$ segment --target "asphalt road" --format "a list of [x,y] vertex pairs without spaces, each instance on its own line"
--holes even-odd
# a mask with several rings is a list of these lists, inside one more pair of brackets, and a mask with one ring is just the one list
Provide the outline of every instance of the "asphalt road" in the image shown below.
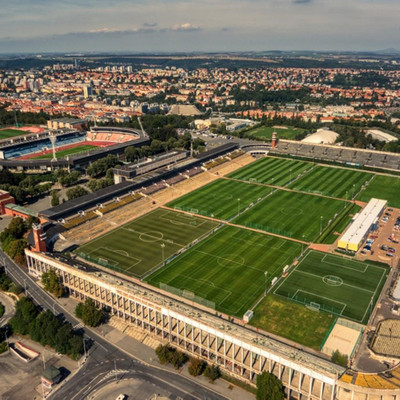
[[4,314],[0,319],[0,327],[6,324],[8,321],[13,315],[15,311],[14,300],[7,295],[3,293],[0,293],[0,303],[4,304],[5,310]]
[[[52,400],[61,400],[68,399],[73,400],[84,399],[93,392],[115,379],[115,370],[119,379],[134,377],[153,384],[157,387],[164,388],[176,396],[186,400],[193,399],[222,400],[226,398],[217,394],[198,384],[179,375],[167,371],[152,367],[137,360],[133,357],[120,350],[115,346],[91,330],[84,330],[85,344],[89,347],[88,358],[79,372],[72,377],[48,398]],[[80,321],[70,314],[61,306],[30,277],[27,272],[18,266],[0,251],[0,260],[5,264],[7,273],[17,283],[26,288],[27,293],[39,306],[52,311],[56,314],[62,313],[66,320],[70,322],[73,326],[82,325]],[[93,343],[89,346],[89,342]]]

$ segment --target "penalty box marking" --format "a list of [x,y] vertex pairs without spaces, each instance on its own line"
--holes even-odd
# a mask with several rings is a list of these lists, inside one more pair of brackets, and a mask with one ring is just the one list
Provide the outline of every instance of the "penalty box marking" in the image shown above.
[[[129,269],[135,266],[144,260],[140,259],[130,256],[126,251],[122,250],[118,250],[110,249],[106,247],[98,247],[87,254],[90,254],[98,251],[101,249],[105,250],[106,252],[118,254],[137,262],[134,262],[134,264],[132,264],[127,268]],[[110,260],[107,258],[102,256],[98,256],[97,258],[104,259],[111,264],[115,266],[119,265],[120,264],[118,261],[114,261]]]
[[[193,217],[187,216],[183,214],[177,214],[170,211],[166,211],[166,213],[162,215],[158,218],[166,220],[170,222],[175,225],[184,225],[193,228],[193,227],[197,228],[201,226],[207,222],[208,221],[195,217]],[[191,219],[193,222],[193,220],[199,223],[195,226],[190,223]],[[168,217],[171,213],[174,217]],[[179,218],[183,219],[183,221],[179,221]],[[187,220],[189,221],[185,221],[185,219]]]
[[327,300],[328,301],[343,305],[340,315],[343,315],[343,312],[347,306],[347,303],[342,302],[334,300],[330,298],[319,295],[312,292],[309,292],[301,289],[297,289],[293,296],[290,298],[294,301],[296,301],[296,297],[298,293],[304,293],[312,296],[315,297]]

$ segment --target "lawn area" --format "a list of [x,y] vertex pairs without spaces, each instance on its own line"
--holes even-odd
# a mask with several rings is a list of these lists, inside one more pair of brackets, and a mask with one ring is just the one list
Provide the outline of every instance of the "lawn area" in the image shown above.
[[0,131],[0,139],[4,139],[22,135],[25,135],[31,133],[22,130],[14,129],[3,129],[1,130]]
[[366,324],[371,314],[373,307],[379,296],[389,272],[389,268],[358,261],[353,259],[315,251],[309,251],[299,263],[275,289],[273,293],[289,299],[298,303],[316,307],[320,310]]
[[375,198],[387,200],[389,206],[400,208],[400,178],[391,176],[376,175],[368,185],[357,197],[357,199],[362,201],[367,202],[372,198]]
[[374,177],[370,173],[351,170],[349,169],[320,166],[315,166],[311,171],[301,178],[287,186],[300,191],[312,192],[345,199],[345,198],[350,199],[359,191],[365,182]]
[[[89,151],[97,148],[99,146],[87,145],[83,145],[81,146],[73,147],[68,149],[57,151],[56,152],[56,156],[59,160],[60,159],[67,157],[67,156],[75,154]],[[35,157],[32,158],[34,159],[51,159],[53,156],[52,152],[47,154],[45,154]]]
[[303,133],[304,129],[300,128],[296,128],[292,126],[278,127],[273,127],[259,126],[246,132],[246,135],[249,136],[270,140],[272,137],[272,133],[276,131],[278,138],[287,139],[295,139],[296,135]]
[[319,350],[321,345],[334,321],[335,317],[326,313],[313,311],[302,305],[280,297],[272,295],[267,295],[254,310],[254,316],[250,323],[253,326],[294,341],[300,344]]
[[233,220],[234,223],[294,238],[311,242],[316,240],[320,234],[325,228],[330,220],[332,220],[343,210],[346,203],[340,200],[332,199],[324,197],[283,190],[276,190],[273,194],[257,204],[249,210]]
[[168,206],[178,209],[202,215],[214,217],[220,219],[227,220],[238,214],[238,210],[242,211],[258,199],[266,196],[272,189],[265,186],[225,179],[219,179],[168,204]]
[[346,227],[351,223],[352,217],[360,211],[361,207],[354,203],[351,203],[347,208],[342,211],[331,225],[327,227],[320,237],[318,238],[317,243],[332,244],[336,241],[340,235],[339,234],[343,233]]
[[[148,283],[158,287],[160,282],[176,288],[192,292],[196,295],[211,301],[215,303],[215,308],[222,312],[242,318],[245,312],[254,305],[257,300],[265,291],[266,283],[268,287],[273,278],[281,274],[284,267],[292,262],[301,252],[301,244],[235,227],[226,226],[196,245],[163,268],[155,272],[146,279]],[[264,272],[268,272],[267,277]]]
[[284,186],[301,174],[303,174],[308,170],[312,168],[313,164],[308,162],[280,158],[268,157],[264,157],[228,175],[231,178],[252,182],[257,182],[266,184],[270,184],[278,186]]
[[181,249],[218,226],[215,222],[166,210],[158,209],[107,233],[79,247],[75,252],[85,258],[90,257],[90,261],[132,276],[141,277],[165,260],[172,256]]

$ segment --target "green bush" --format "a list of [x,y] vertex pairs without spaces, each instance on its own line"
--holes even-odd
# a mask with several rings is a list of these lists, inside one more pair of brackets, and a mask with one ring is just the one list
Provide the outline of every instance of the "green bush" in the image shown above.
[[161,364],[165,364],[170,363],[177,369],[181,367],[181,366],[185,364],[188,358],[187,358],[186,354],[178,350],[168,344],[166,345],[160,345],[156,348],[155,352]]
[[209,380],[211,382],[215,381],[217,379],[221,376],[221,373],[219,367],[213,364],[214,365],[207,365],[207,366],[204,371],[204,376],[206,376]]
[[331,359],[331,361],[335,363],[344,367],[347,367],[348,361],[348,357],[345,355],[339,352],[339,350],[337,350],[332,354]]
[[257,387],[256,400],[284,400],[284,392],[282,382],[274,375],[266,371],[265,371],[257,376]]
[[198,376],[202,374],[206,366],[206,364],[203,360],[196,358],[192,358],[191,357],[190,362],[188,369],[188,372],[193,376]]

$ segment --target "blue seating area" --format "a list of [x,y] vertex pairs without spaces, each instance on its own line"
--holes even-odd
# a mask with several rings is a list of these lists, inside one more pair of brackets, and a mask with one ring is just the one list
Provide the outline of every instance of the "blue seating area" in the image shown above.
[[[28,142],[14,145],[3,148],[5,158],[8,159],[19,157],[51,149],[52,147],[50,139],[43,139],[36,141],[32,142]],[[58,136],[55,144],[56,148],[72,144],[81,142],[86,140],[86,135],[74,132],[63,135]]]

